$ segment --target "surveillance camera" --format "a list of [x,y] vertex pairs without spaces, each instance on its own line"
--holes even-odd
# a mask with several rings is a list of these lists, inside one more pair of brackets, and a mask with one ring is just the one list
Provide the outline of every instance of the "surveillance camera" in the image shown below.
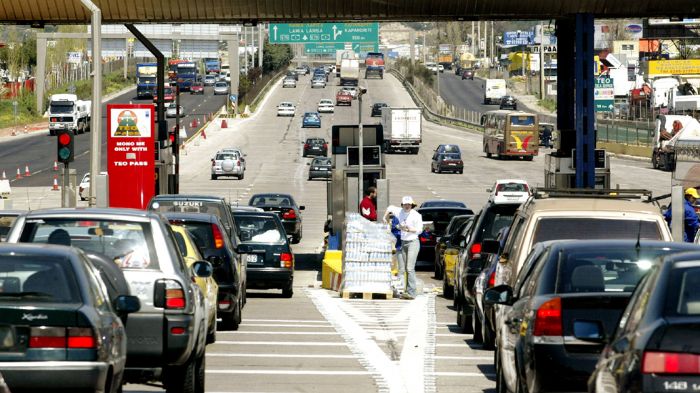
[[366,94],[367,90],[365,87],[359,87],[360,93],[362,94]]

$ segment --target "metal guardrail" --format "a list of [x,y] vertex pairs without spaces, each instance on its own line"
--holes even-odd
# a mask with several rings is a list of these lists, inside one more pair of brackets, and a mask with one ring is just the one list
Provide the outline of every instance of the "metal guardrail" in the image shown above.
[[453,125],[465,128],[472,129],[483,133],[484,127],[479,124],[467,121],[468,120],[441,115],[432,110],[421,98],[411,83],[406,80],[405,76],[401,74],[398,70],[392,68],[388,71],[400,81],[416,104],[422,108],[424,116],[430,121],[440,124]]

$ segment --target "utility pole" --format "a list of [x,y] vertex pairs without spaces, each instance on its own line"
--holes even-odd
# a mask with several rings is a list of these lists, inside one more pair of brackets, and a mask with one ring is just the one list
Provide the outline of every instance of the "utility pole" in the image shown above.
[[540,22],[540,36],[539,53],[540,73],[539,71],[540,81],[540,100],[544,100],[545,96],[545,92],[544,67],[544,45],[543,47],[544,35],[543,24],[544,23]]
[[426,34],[427,33],[423,32],[423,46],[422,50],[423,56],[423,64],[427,63],[426,62],[426,49],[427,51],[426,44]]
[[481,41],[481,24],[479,20],[477,23],[477,34],[476,49],[477,47],[476,56],[477,60],[479,60],[481,56],[481,49],[480,45]]

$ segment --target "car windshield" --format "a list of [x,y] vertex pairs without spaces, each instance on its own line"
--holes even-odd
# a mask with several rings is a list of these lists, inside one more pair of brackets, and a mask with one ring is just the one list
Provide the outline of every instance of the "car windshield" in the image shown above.
[[249,205],[254,206],[289,206],[293,205],[293,201],[290,197],[283,195],[269,195],[256,195],[249,201]]
[[85,251],[104,255],[111,259],[120,267],[126,269],[158,269],[158,261],[150,228],[148,223],[93,219],[76,218],[44,219],[28,219],[20,238],[20,242],[56,244],[72,246],[79,248]]
[[633,239],[662,240],[657,221],[645,221],[629,219],[622,219],[595,217],[546,217],[538,220],[535,229],[532,244],[544,241],[566,239]]
[[80,291],[70,261],[63,258],[40,256],[31,256],[21,255],[0,255],[0,302],[61,303],[76,303],[81,301]]
[[68,114],[72,113],[74,105],[73,102],[64,101],[54,101],[50,103],[50,113],[55,114]]
[[216,155],[215,159],[216,161],[229,160],[237,160],[239,157],[238,153],[234,152],[228,152],[224,153],[221,153]]
[[240,235],[241,241],[255,243],[283,243],[286,241],[284,229],[278,223],[275,217],[265,216],[234,215],[238,232]]
[[511,182],[509,183],[499,183],[496,188],[496,191],[501,192],[501,191],[506,192],[529,192],[529,188],[527,184],[515,182]]
[[605,248],[597,247],[596,249],[578,250],[571,252],[563,251],[558,257],[558,268],[553,272],[556,276],[555,293],[608,292],[632,292],[638,283],[652,265],[652,261],[661,255],[669,252],[666,247],[653,248],[643,247],[638,250],[632,247],[625,247]]

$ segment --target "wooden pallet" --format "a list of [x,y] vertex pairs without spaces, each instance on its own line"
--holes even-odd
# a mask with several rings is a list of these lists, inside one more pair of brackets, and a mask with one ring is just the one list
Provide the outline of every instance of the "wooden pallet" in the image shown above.
[[356,292],[343,290],[342,294],[342,298],[345,299],[362,298],[363,300],[384,299],[393,299],[393,292]]

